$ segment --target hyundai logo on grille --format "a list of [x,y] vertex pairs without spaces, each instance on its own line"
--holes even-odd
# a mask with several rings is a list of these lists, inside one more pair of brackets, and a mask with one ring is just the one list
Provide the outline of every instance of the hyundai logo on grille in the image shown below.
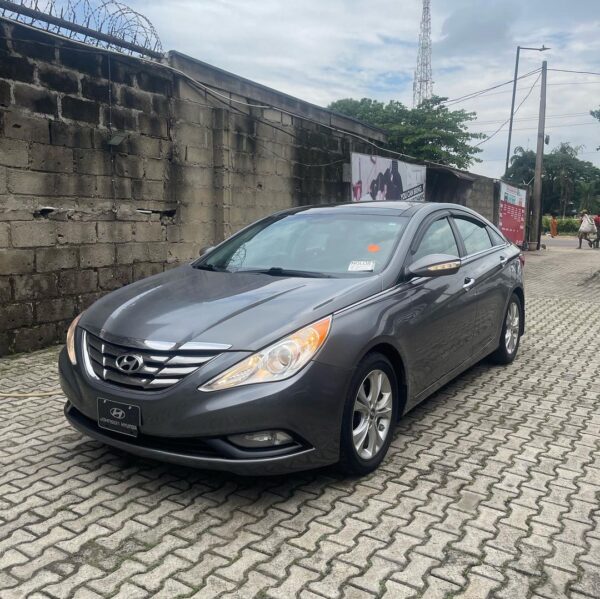
[[121,354],[116,359],[116,365],[119,370],[125,373],[129,374],[134,373],[138,371],[142,368],[144,362],[142,356],[138,354]]
[[119,408],[114,407],[110,409],[110,412],[111,416],[119,420],[125,418],[125,411]]

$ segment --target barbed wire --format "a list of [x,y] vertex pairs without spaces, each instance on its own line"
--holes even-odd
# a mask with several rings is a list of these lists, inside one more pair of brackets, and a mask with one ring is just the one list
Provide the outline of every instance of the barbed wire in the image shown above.
[[148,55],[158,59],[163,53],[162,45],[155,28],[148,18],[124,4],[115,0],[34,0],[6,1],[0,0],[0,14],[6,18],[74,40],[98,47],[121,52],[132,55]]

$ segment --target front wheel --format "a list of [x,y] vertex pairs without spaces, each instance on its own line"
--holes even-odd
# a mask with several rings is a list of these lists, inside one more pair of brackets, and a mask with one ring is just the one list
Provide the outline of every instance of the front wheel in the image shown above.
[[383,354],[374,353],[366,356],[357,367],[346,400],[342,422],[340,454],[340,466],[345,472],[356,475],[365,475],[376,469],[385,457],[392,439],[393,428],[397,418],[398,400],[398,388],[393,366]]
[[521,328],[522,306],[520,298],[514,293],[510,299],[504,319],[499,346],[495,352],[490,357],[496,364],[509,364],[513,362],[517,354],[520,341],[522,326]]

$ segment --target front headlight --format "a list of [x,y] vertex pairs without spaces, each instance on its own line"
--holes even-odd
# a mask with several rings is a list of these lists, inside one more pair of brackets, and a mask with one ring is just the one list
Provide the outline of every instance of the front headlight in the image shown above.
[[68,356],[72,364],[76,366],[77,360],[76,361],[75,340],[75,333],[77,325],[83,313],[75,318],[69,327],[67,332],[66,339],[66,344]]
[[330,330],[331,316],[327,317],[301,329],[268,347],[250,356],[227,370],[199,388],[202,391],[213,391],[256,383],[278,381],[291,377],[305,366],[313,357],[324,343]]

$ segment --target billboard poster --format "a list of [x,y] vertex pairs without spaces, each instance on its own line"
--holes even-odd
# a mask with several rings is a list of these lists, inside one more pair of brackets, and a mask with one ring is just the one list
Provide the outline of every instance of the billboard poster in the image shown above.
[[526,206],[526,190],[512,186],[504,182],[500,182],[500,199],[499,228],[506,237],[515,244],[520,245],[524,242],[525,236]]
[[352,169],[352,201],[398,200],[425,201],[426,166],[408,163],[393,159],[356,153],[352,153],[351,159]]

